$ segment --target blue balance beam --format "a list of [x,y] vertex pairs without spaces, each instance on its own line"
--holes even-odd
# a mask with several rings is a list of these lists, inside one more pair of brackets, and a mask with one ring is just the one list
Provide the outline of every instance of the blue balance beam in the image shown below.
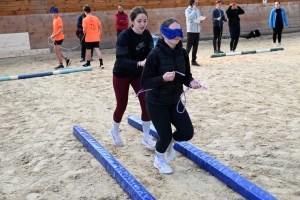
[[136,180],[118,161],[100,144],[86,131],[82,127],[78,126],[73,126],[73,133],[78,140],[90,151],[93,155],[105,168],[131,198],[135,200],[155,200],[155,198]]
[[[204,169],[224,183],[242,196],[247,199],[256,200],[273,200],[278,199],[264,190],[245,178],[226,166],[210,156],[196,147],[192,145],[187,142],[175,142],[174,149],[181,153]],[[135,116],[128,116],[128,123],[137,129],[142,131],[142,123],[141,119]],[[158,135],[153,125],[151,125],[150,130],[150,134],[156,138],[158,138]]]
[[7,81],[11,80],[24,79],[38,77],[48,76],[60,74],[75,73],[73,72],[87,71],[92,70],[92,67],[90,66],[88,67],[74,68],[58,70],[46,72],[41,72],[29,74],[25,74],[14,76],[12,76],[0,77],[0,81]]

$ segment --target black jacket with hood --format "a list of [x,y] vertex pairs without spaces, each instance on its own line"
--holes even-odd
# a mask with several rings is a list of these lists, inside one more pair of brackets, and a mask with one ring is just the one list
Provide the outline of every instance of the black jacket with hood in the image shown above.
[[[150,53],[147,58],[142,75],[141,81],[141,85],[143,89],[153,89],[148,91],[146,95],[145,100],[149,103],[156,105],[170,105],[177,104],[183,91],[183,84],[188,87],[193,79],[190,69],[190,65],[188,55],[185,49],[183,49],[181,40],[176,46],[175,49],[172,49],[165,43],[163,39],[159,39],[156,46]],[[163,79],[163,75],[167,72],[177,71],[186,75],[184,76],[176,73],[173,81],[168,81],[166,83]]]

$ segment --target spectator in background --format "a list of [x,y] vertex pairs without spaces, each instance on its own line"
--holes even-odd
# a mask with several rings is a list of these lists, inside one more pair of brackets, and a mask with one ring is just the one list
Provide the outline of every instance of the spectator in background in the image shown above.
[[193,48],[192,53],[192,57],[191,64],[196,66],[200,66],[196,61],[197,56],[196,55],[197,53],[200,36],[200,32],[201,28],[200,25],[203,21],[201,19],[200,23],[198,23],[194,22],[194,20],[195,20],[201,16],[199,9],[197,8],[198,4],[198,0],[190,0],[190,4],[186,10],[185,11],[186,20],[187,32],[187,41],[186,50],[189,55],[189,53],[192,47]]
[[116,25],[117,37],[118,37],[120,33],[124,30],[128,28],[128,16],[123,10],[123,5],[120,4],[118,7],[118,11],[115,15],[115,21]]
[[[223,21],[226,22],[227,22],[227,18],[226,20],[224,12],[225,11],[221,10],[222,3],[221,0],[217,0],[216,3],[216,7],[213,11],[212,13],[213,27],[213,32],[214,36],[213,41],[214,53],[223,53],[220,48],[221,44],[222,35],[223,31]],[[217,42],[218,40],[218,44]]]
[[240,35],[240,20],[239,15],[243,14],[245,13],[243,9],[235,2],[232,2],[229,7],[226,11],[227,17],[229,22],[228,22],[231,39],[230,44],[230,52],[235,52],[238,42]]
[[91,8],[87,5],[84,9],[84,11],[86,16],[83,20],[82,24],[83,28],[83,32],[85,35],[85,40],[87,52],[87,63],[82,66],[86,67],[90,66],[91,56],[91,50],[94,49],[100,62],[100,68],[103,69],[104,67],[103,63],[102,54],[99,48],[99,44],[102,32],[102,28],[100,20],[95,16],[94,17],[91,13]]
[[[273,42],[275,47],[278,46],[283,46],[283,44],[281,42],[281,36],[284,25],[289,26],[285,11],[281,6],[280,8],[280,3],[279,1],[275,1],[275,8],[272,9],[270,13],[269,24],[271,29],[272,27],[273,31]],[[276,44],[276,38],[278,35],[278,44]]]
[[53,32],[50,37],[53,42],[54,40],[54,51],[56,54],[57,58],[59,62],[59,66],[54,69],[59,69],[64,68],[62,60],[62,58],[64,58],[66,62],[66,66],[69,66],[71,63],[71,59],[68,59],[61,51],[61,45],[64,39],[63,28],[63,21],[58,15],[58,9],[54,7],[53,6],[50,10],[51,15],[52,13],[53,19]]
[[[85,17],[86,17],[85,13],[84,13],[80,15],[77,21],[77,29],[76,34],[80,41],[81,47],[81,57],[80,62],[84,62],[85,60],[86,55],[86,51],[85,36],[83,32],[82,22]],[[91,57],[93,57],[93,48],[91,51]],[[83,7],[83,9],[89,5],[87,4],[86,3]]]

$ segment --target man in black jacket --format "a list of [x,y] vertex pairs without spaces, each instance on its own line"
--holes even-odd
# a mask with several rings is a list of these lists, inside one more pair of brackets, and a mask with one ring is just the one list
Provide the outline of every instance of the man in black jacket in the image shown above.
[[[85,13],[84,13],[80,15],[77,22],[77,29],[76,34],[79,39],[80,39],[81,49],[81,57],[80,62],[84,62],[85,60],[86,53],[85,36],[83,32],[82,22],[85,17],[86,17]],[[89,5],[87,4],[86,3],[83,7],[83,9]],[[93,55],[93,48],[92,50],[92,57]]]
[[229,21],[230,22],[228,22],[231,39],[230,44],[230,50],[231,52],[235,52],[238,42],[240,34],[240,20],[239,15],[243,14],[245,13],[243,9],[235,2],[232,2],[229,7],[226,11],[227,17]]

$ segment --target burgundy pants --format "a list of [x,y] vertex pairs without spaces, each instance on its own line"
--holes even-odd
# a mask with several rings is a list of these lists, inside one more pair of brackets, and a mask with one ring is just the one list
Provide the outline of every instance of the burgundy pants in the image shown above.
[[[134,78],[119,78],[115,76],[113,76],[113,85],[115,93],[117,104],[116,108],[114,112],[113,118],[115,122],[120,123],[122,119],[122,117],[126,109],[128,102],[129,89],[130,85],[132,86],[136,94],[142,89],[141,86],[140,82],[141,80],[141,76]],[[140,103],[141,109],[142,110],[141,117],[142,121],[150,121],[150,117],[148,115],[146,108],[145,96],[145,92],[139,94],[138,98]]]

